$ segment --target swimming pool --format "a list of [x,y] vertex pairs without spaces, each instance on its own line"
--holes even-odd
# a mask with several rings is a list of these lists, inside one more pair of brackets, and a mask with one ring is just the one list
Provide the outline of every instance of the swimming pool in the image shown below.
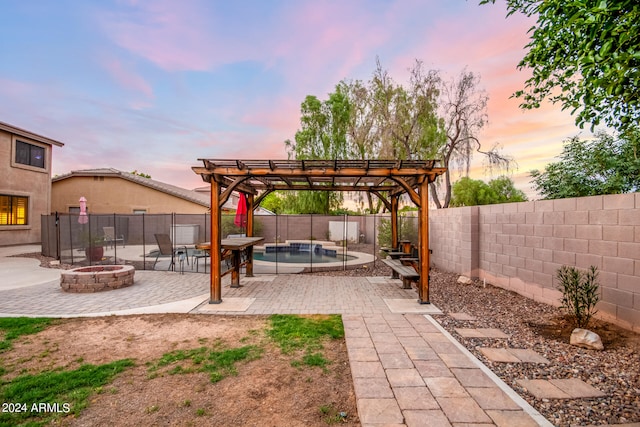
[[326,263],[348,261],[358,259],[354,256],[341,254],[329,255],[316,252],[297,252],[279,251],[277,252],[271,252],[267,253],[257,252],[254,253],[254,260],[269,262],[276,262],[302,264]]

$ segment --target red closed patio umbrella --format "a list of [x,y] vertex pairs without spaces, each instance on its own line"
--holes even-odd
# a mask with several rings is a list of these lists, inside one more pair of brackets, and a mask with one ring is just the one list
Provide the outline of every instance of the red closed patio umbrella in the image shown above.
[[240,192],[234,223],[237,227],[245,228],[247,224],[247,202],[244,193]]

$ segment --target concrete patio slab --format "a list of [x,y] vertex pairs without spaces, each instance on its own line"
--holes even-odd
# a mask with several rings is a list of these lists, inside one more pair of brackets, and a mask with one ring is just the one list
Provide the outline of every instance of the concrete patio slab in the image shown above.
[[573,378],[569,379],[555,379],[549,380],[549,382],[563,391],[573,398],[579,398],[600,397],[605,395],[603,392],[581,380],[582,379]]
[[464,387],[494,387],[495,385],[493,381],[480,369],[475,367],[473,368],[450,368],[453,374]]
[[381,399],[394,398],[394,394],[390,385],[386,378],[382,377],[366,377],[362,378],[354,378],[354,388],[356,395],[362,398],[370,398]]
[[510,337],[498,329],[492,328],[455,328],[455,331],[463,337],[472,338],[495,338],[506,339]]
[[442,410],[411,410],[403,411],[405,418],[405,423],[401,426],[421,427],[451,427],[451,424]]
[[459,423],[471,423],[475,424],[482,423],[490,423],[492,422],[490,418],[472,397],[435,397],[446,416],[452,424]]
[[480,348],[480,350],[490,361],[498,363],[528,363],[547,364],[551,362],[531,349],[497,348],[490,348]]
[[384,301],[392,313],[409,313],[432,314],[442,314],[442,311],[433,304],[419,304],[416,300],[400,299],[384,299]]
[[428,410],[439,409],[439,405],[433,396],[426,387],[394,387],[393,392],[394,393],[399,406],[403,410]]
[[507,350],[522,362],[529,363],[546,364],[550,364],[549,360],[540,355],[533,350],[529,349],[521,349],[511,348]]
[[529,380],[523,379],[519,379],[515,381],[524,388],[527,392],[539,399],[566,399],[571,398],[571,396],[547,380],[537,379]]
[[469,395],[459,381],[454,377],[434,377],[432,378],[425,378],[424,380],[429,390],[434,397],[469,397]]
[[538,425],[529,415],[520,410],[516,411],[510,410],[488,410],[486,411],[497,427],[537,427]]
[[420,375],[416,369],[413,368],[409,369],[386,369],[385,373],[392,387],[423,387],[425,383]]
[[522,410],[505,392],[494,386],[492,387],[484,387],[480,388],[472,387],[467,388],[468,393],[477,401],[481,408],[487,410],[507,410],[511,411],[516,410]]
[[256,298],[224,298],[221,303],[217,304],[212,304],[208,303],[208,301],[204,304],[198,307],[195,311],[199,313],[232,312],[246,312],[253,303],[255,302]]
[[506,363],[519,363],[520,359],[511,353],[505,348],[479,348],[480,352],[488,359],[493,362]]
[[403,425],[404,418],[396,400],[392,398],[389,399],[358,399],[357,404],[359,418],[362,425],[398,424]]

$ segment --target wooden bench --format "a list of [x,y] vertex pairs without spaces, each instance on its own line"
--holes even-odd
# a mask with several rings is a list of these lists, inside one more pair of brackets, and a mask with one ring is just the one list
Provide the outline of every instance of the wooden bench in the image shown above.
[[417,283],[420,276],[414,267],[410,265],[403,265],[401,260],[391,259],[382,259],[382,261],[392,269],[393,273],[392,278],[400,278],[403,283],[403,289],[411,289],[411,283]]

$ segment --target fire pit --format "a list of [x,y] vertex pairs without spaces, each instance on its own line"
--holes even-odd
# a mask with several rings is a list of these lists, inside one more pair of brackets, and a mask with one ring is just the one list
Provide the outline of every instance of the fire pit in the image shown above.
[[133,266],[127,265],[100,265],[102,266],[81,267],[68,270],[61,272],[61,278],[60,285],[63,290],[67,292],[82,293],[88,293],[106,291],[130,286],[134,284],[134,276],[135,270]]

